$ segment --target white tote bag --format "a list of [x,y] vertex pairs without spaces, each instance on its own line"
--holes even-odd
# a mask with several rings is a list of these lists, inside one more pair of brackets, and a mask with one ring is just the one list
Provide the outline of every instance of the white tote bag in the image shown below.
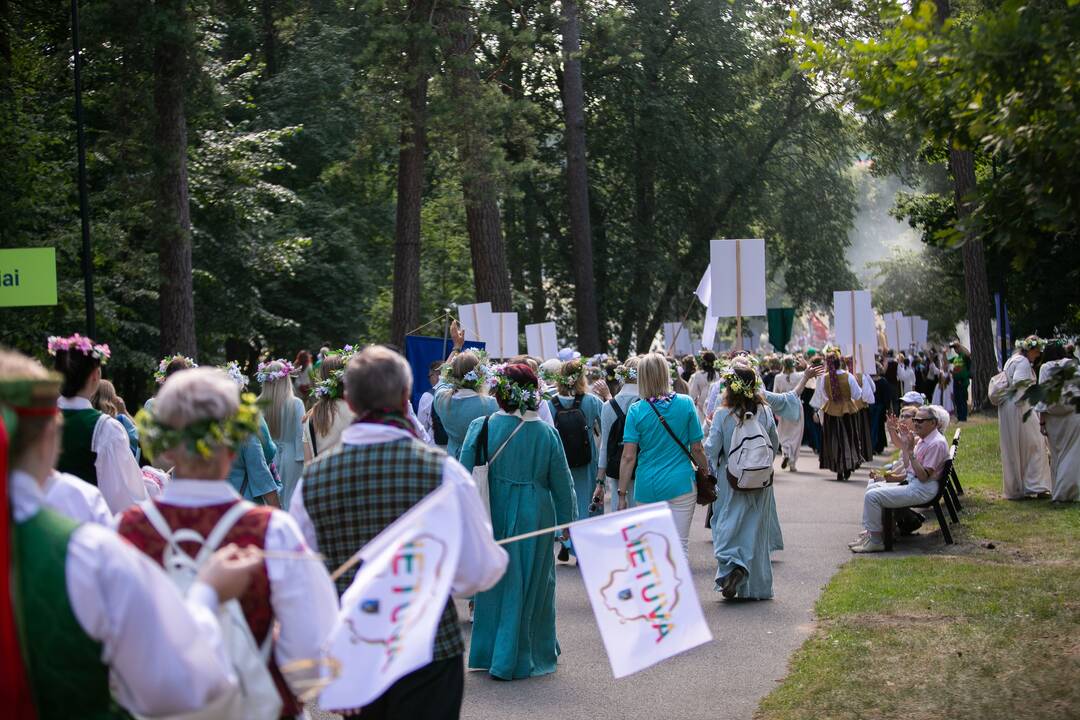
[[[494,455],[483,464],[474,465],[472,472],[473,479],[488,515],[489,519],[491,515],[490,506],[490,486],[488,476],[489,467],[501,453],[510,441],[525,424],[522,420],[496,451]],[[485,419],[485,431],[487,422]],[[486,432],[485,437],[486,443]]]

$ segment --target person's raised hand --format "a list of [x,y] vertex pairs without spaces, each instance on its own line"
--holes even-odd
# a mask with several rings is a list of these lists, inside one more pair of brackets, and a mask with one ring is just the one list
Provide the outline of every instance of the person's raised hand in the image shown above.
[[609,388],[604,380],[601,379],[594,382],[591,386],[593,393],[605,401],[609,400],[611,396]]
[[449,333],[455,350],[461,350],[465,341],[465,333],[459,322],[455,318],[452,322],[449,329]]
[[242,548],[234,544],[229,544],[215,552],[199,570],[198,579],[214,589],[220,602],[238,598],[248,587],[256,571],[262,564],[262,553],[259,548],[252,546]]
[[825,373],[826,369],[824,365],[810,365],[804,372],[805,376],[809,379],[820,377]]

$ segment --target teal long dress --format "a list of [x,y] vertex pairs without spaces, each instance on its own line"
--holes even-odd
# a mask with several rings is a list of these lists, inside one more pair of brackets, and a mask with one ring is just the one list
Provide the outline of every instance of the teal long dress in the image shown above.
[[454,393],[449,385],[439,385],[436,390],[432,411],[438,414],[448,437],[446,452],[452,457],[459,459],[461,448],[471,424],[476,418],[486,417],[498,410],[498,404],[494,398],[477,394],[473,391],[458,391]]
[[[477,594],[468,668],[487,670],[494,677],[505,680],[525,678],[554,672],[560,650],[556,634],[555,588],[556,576],[550,536],[546,534],[504,546],[510,557],[505,575],[491,590]],[[526,423],[488,469],[492,523],[496,540],[574,521],[577,507],[572,480],[558,433],[530,412],[526,420],[500,412],[489,418],[488,449],[492,455],[521,421]],[[479,418],[472,423],[461,451],[461,463],[471,472],[477,456],[477,438],[484,420]]]
[[[716,578],[718,582],[738,565],[749,573],[736,589],[737,597],[747,599],[769,599],[773,597],[771,564],[769,554],[775,543],[773,536],[778,530],[778,522],[774,529],[775,505],[772,486],[754,491],[734,491],[726,480],[727,456],[737,420],[728,408],[721,407],[714,416],[709,436],[705,444],[705,451],[716,477],[721,479],[717,487],[718,498],[713,505],[712,537],[718,566]],[[774,449],[780,445],[772,410],[766,405],[759,408],[757,418]]]
[[[591,459],[588,465],[570,469],[577,498],[577,510],[579,518],[584,518],[588,516],[588,510],[596,485],[599,463],[599,454],[593,429],[599,427],[604,404],[596,395],[586,394],[582,397],[581,410],[585,416],[586,426],[590,429],[588,434],[591,452]],[[559,395],[551,403],[559,402],[564,409],[571,407],[575,401],[573,397]],[[552,407],[552,417],[557,415]]]

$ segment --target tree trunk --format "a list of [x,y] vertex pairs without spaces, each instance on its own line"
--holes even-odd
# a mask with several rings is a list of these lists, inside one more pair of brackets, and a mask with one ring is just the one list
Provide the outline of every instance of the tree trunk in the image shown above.
[[427,96],[430,68],[427,58],[428,48],[420,33],[420,24],[426,25],[431,3],[421,0],[413,8],[405,60],[406,85],[403,92],[407,115],[402,120],[398,166],[393,289],[393,303],[391,327],[392,342],[400,347],[404,347],[405,335],[419,325],[420,305],[420,281],[421,215],[426,143]]
[[[992,308],[989,290],[984,247],[980,238],[971,235],[965,239],[962,251],[964,269],[965,295],[970,335],[972,398],[972,411],[978,411],[986,407],[988,399],[987,392],[989,381],[997,368],[991,319]],[[962,223],[971,213],[970,203],[977,185],[974,157],[972,151],[960,149],[954,142],[950,142],[949,155],[949,167],[953,180],[957,220]],[[949,0],[936,0],[937,20],[941,25],[949,17],[951,9]]]
[[[972,410],[977,411],[986,407],[989,380],[997,369],[997,365],[991,321],[992,304],[989,291],[984,246],[978,237],[969,236],[965,241],[962,249],[965,289],[965,296],[971,343]],[[958,220],[962,221],[971,214],[970,199],[976,188],[976,179],[973,152],[950,147],[949,164],[954,183],[956,208]]]
[[261,0],[261,11],[263,28],[263,50],[267,76],[274,76],[278,70],[278,54],[276,30],[274,24],[273,0]]
[[157,10],[163,14],[162,30],[157,33],[154,51],[154,89],[156,162],[154,179],[156,195],[152,230],[159,243],[160,348],[163,355],[178,353],[194,357],[197,351],[193,297],[191,228],[186,157],[187,137],[184,97],[189,31],[184,0],[160,0]]
[[578,349],[583,355],[590,356],[600,352],[600,344],[593,263],[592,232],[590,223],[583,85],[580,59],[579,12],[575,0],[562,0],[562,30],[563,72],[562,95],[566,126],[565,135],[567,158],[567,181],[570,235],[572,242]]
[[474,34],[467,5],[450,5],[442,9],[440,23],[441,29],[449,38],[448,59],[451,95],[455,105],[457,142],[462,168],[462,183],[477,302],[491,301],[494,311],[511,311],[511,291],[499,208],[494,157],[495,149],[482,123],[485,118],[482,105],[483,87],[472,58]]

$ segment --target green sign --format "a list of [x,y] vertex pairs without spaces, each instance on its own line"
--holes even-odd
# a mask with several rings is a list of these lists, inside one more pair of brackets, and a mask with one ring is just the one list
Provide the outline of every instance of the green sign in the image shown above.
[[41,248],[7,249],[0,250],[0,307],[57,305],[57,286],[55,249],[51,247]]

